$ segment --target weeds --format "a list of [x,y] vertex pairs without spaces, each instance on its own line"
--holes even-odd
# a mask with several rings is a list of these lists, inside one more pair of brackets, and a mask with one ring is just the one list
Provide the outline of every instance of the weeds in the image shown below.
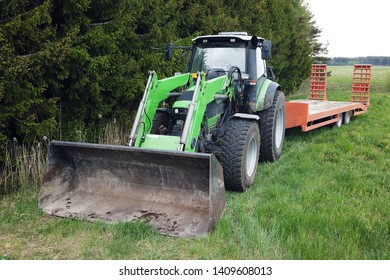
[[106,123],[105,129],[102,135],[99,136],[99,143],[104,144],[120,145],[124,145],[128,144],[129,140],[128,135],[130,134],[129,127],[123,123],[119,123],[114,119]]
[[30,187],[34,188],[38,187],[41,182],[43,176],[48,148],[48,140],[46,138],[40,142],[30,146],[22,145],[18,145],[15,140],[13,144],[14,145],[6,147],[6,158],[0,174],[0,194],[8,194],[24,187]]
[[[33,188],[38,188],[42,181],[49,145],[49,141],[47,137],[44,137],[41,142],[30,145],[18,144],[16,139],[5,147],[5,160],[1,166],[0,175],[0,194],[8,194],[18,190],[24,187]],[[108,121],[102,134],[98,136],[98,142],[102,144],[125,145],[128,143],[129,128],[123,124],[118,123],[114,120]],[[79,138],[84,142],[90,142],[84,138]]]

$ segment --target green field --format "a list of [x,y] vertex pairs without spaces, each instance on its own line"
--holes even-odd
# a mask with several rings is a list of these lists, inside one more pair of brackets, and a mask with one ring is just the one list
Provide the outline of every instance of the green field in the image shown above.
[[[352,118],[352,122],[339,128],[326,127],[305,133],[297,129],[287,130],[284,153],[277,163],[259,165],[255,184],[245,193],[227,192],[227,208],[215,231],[205,237],[192,239],[167,237],[156,232],[148,226],[141,223],[124,223],[112,225],[46,216],[37,206],[37,196],[40,178],[25,185],[17,192],[2,196],[0,200],[0,259],[386,259],[390,258],[390,67],[373,67],[371,106],[368,113]],[[349,100],[351,85],[352,67],[328,67],[332,74],[328,79],[328,99]]]

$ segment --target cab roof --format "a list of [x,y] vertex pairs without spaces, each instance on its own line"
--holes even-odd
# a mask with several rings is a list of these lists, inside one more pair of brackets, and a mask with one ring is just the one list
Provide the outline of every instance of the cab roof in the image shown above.
[[[204,42],[204,40],[211,41],[224,41],[227,39],[237,39],[240,41],[250,41],[253,36],[248,36],[247,32],[219,32],[218,35],[208,35],[198,36],[191,41],[199,43],[200,42]],[[260,37],[256,37],[258,38],[260,42],[264,41],[264,38]]]

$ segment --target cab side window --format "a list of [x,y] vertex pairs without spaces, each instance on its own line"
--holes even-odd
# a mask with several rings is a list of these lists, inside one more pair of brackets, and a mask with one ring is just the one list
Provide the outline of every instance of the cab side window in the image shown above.
[[262,58],[261,53],[261,49],[259,48],[256,49],[257,66],[257,78],[259,78],[263,75],[265,74],[265,63],[263,59]]

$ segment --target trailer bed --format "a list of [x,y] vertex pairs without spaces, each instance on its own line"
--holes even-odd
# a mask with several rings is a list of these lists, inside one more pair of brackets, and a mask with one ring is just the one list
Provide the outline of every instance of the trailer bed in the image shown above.
[[349,122],[349,117],[365,113],[370,105],[369,97],[370,93],[371,70],[372,66],[367,64],[355,65],[353,69],[351,102],[333,101],[327,101],[326,84],[328,73],[326,64],[313,64],[310,77],[310,90],[309,99],[294,100],[286,102],[286,128],[301,127],[304,132],[320,127],[331,124],[335,124],[339,125]]
[[359,102],[324,101],[303,99],[304,100],[294,100],[286,102],[286,128],[298,127],[299,125],[302,129],[302,131],[308,131],[316,128],[334,123],[337,123],[344,113],[350,112],[351,116],[355,116],[367,112],[368,107]]

